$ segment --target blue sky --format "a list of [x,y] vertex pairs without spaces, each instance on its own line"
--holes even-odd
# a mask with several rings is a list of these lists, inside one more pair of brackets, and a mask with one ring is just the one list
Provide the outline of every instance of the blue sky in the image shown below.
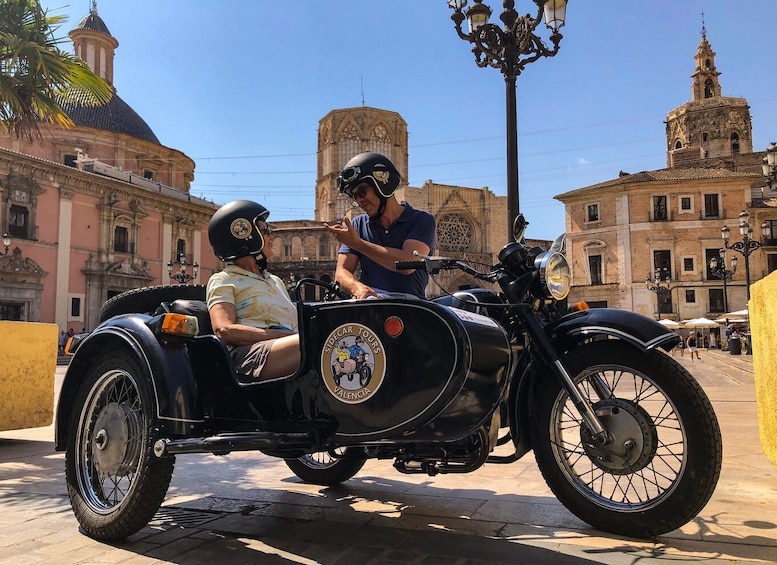
[[[119,95],[145,119],[162,143],[185,153],[197,162],[192,193],[220,203],[239,197],[260,201],[272,210],[272,220],[313,219],[317,124],[330,110],[365,105],[399,112],[409,125],[409,184],[419,187],[425,180],[474,187],[487,186],[499,195],[505,195],[505,84],[498,69],[476,67],[470,45],[457,37],[446,0],[131,0],[98,0],[97,11],[120,44],[116,51],[114,81]],[[669,110],[690,100],[691,77],[704,14],[707,36],[715,52],[723,95],[746,97],[751,107],[755,150],[762,150],[777,137],[777,74],[774,69],[774,23],[777,19],[775,0],[649,0],[570,0],[559,55],[530,64],[518,79],[519,172],[521,210],[530,222],[528,237],[552,239],[564,230],[563,206],[552,196],[617,177],[620,170],[632,173],[666,167],[664,119]],[[71,30],[89,10],[92,0],[43,0],[43,7],[70,17],[60,34]],[[520,13],[535,11],[532,0],[515,0]],[[497,22],[501,1],[488,0]]]

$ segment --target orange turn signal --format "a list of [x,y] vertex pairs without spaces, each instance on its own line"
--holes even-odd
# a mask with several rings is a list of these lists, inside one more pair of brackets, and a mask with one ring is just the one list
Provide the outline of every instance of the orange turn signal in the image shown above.
[[197,318],[194,316],[172,313],[168,313],[164,315],[161,326],[161,332],[168,334],[189,337],[196,336],[199,332],[199,326]]
[[586,310],[590,309],[589,305],[584,301],[580,301],[578,302],[573,304],[569,306],[569,310],[573,312]]

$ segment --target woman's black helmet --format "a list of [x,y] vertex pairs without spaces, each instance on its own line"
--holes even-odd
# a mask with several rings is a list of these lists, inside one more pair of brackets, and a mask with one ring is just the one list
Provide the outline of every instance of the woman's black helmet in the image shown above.
[[237,200],[228,203],[219,208],[211,218],[208,229],[208,237],[215,254],[221,261],[230,262],[236,259],[250,255],[257,256],[262,252],[264,245],[264,239],[258,223],[265,222],[270,213],[266,208],[256,202],[245,200]]
[[337,186],[340,192],[351,196],[353,190],[364,181],[371,183],[380,196],[387,198],[393,194],[400,184],[400,175],[393,163],[386,157],[380,154],[372,152],[367,152],[356,155],[349,160],[337,178]]

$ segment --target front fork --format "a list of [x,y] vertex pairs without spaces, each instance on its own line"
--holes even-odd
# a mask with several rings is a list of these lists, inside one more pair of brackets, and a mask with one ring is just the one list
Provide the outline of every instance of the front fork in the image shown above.
[[602,444],[607,443],[607,433],[599,418],[588,401],[583,396],[561,361],[557,352],[551,341],[547,338],[544,329],[531,308],[527,307],[521,313],[520,318],[540,358],[547,366],[551,368],[564,387],[573,403],[591,432],[594,439]]

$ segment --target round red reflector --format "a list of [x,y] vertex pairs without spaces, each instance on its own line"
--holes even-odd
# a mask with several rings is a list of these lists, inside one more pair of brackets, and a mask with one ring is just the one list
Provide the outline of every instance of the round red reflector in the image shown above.
[[384,328],[385,331],[388,336],[393,338],[398,337],[402,333],[404,328],[404,324],[401,319],[395,316],[391,316],[385,321]]

